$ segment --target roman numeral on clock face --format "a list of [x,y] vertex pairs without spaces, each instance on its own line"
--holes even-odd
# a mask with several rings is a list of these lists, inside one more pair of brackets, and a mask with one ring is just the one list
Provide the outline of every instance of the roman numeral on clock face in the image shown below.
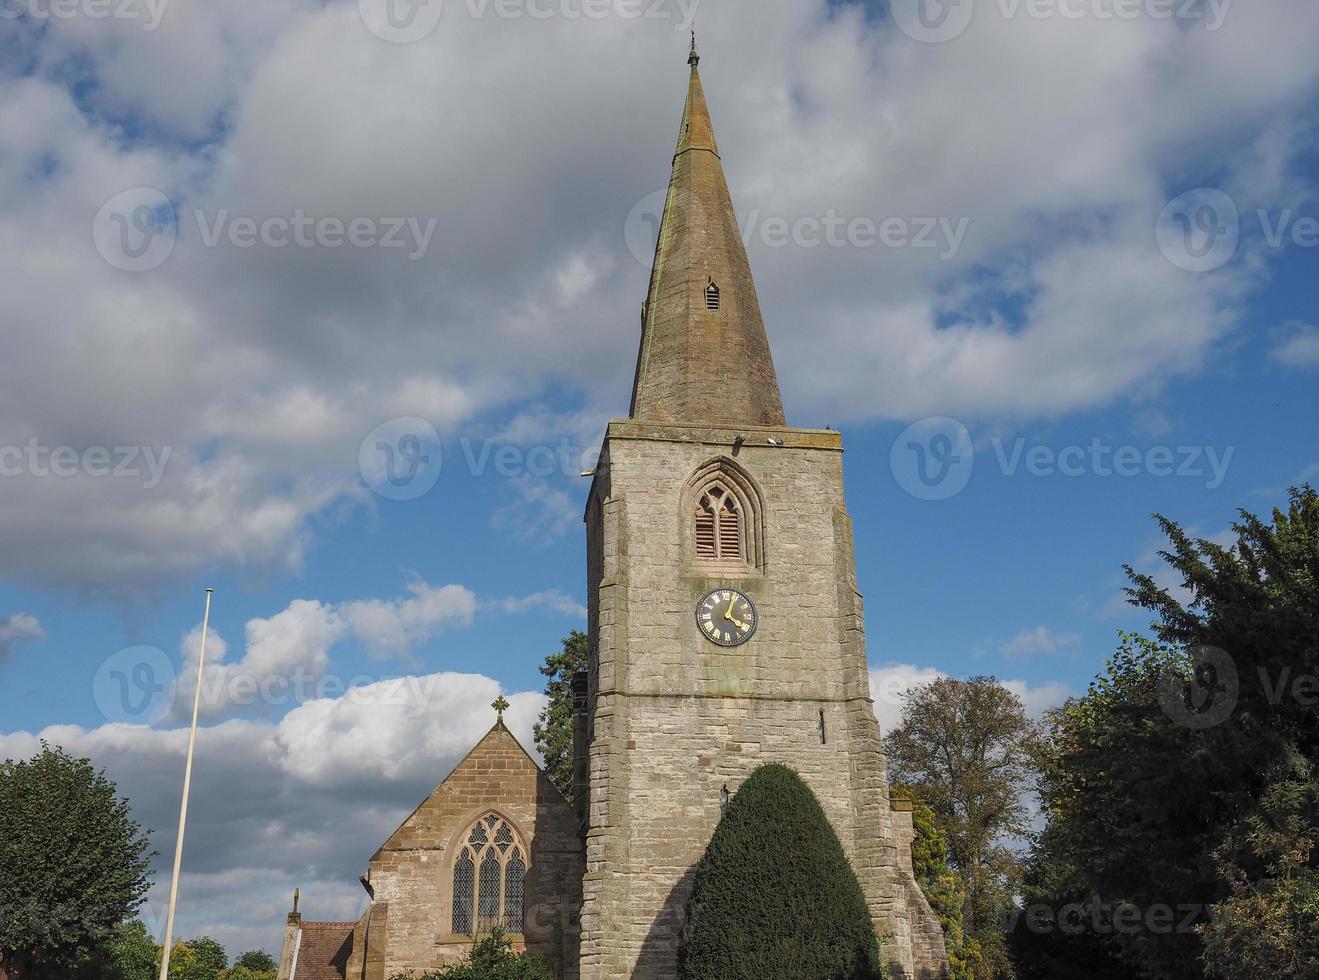
[[757,631],[758,615],[755,606],[747,596],[738,590],[722,588],[707,593],[697,605],[696,612],[698,626],[709,641],[723,647],[736,647],[748,642]]

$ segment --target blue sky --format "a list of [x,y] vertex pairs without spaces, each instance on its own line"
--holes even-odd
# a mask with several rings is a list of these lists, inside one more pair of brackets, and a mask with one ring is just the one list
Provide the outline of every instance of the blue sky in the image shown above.
[[[0,588],[0,755],[27,755],[44,736],[106,765],[170,853],[181,755],[180,706],[162,695],[154,728],[115,727],[112,671],[154,646],[187,690],[187,654],[210,585],[216,676],[310,674],[371,683],[436,677],[428,696],[387,704],[208,703],[181,927],[241,947],[271,943],[294,886],[318,918],[356,915],[358,865],[493,719],[487,704],[502,690],[524,738],[541,703],[538,666],[568,630],[584,626],[583,469],[608,420],[626,413],[644,287],[647,219],[666,180],[685,84],[685,6],[658,4],[656,19],[575,19],[566,0],[548,18],[475,16],[458,3],[416,40],[382,37],[371,2],[226,7],[171,0],[156,30],[132,20],[6,20],[0,106],[0,282],[9,298],[0,320],[0,464]],[[1241,507],[1264,512],[1319,473],[1316,146],[1315,12],[1281,2],[1228,5],[1221,23],[1104,19],[1102,3],[1077,18],[1034,18],[980,1],[962,32],[937,43],[911,35],[908,9],[804,2],[788,10],[712,0],[700,8],[704,79],[793,425],[841,428],[874,678],[902,686],[942,673],[1008,679],[1036,712],[1087,686],[1123,629],[1143,629],[1148,617],[1121,604],[1122,564],[1157,570],[1155,511],[1220,539]],[[434,428],[443,464],[434,488],[413,500],[386,500],[358,455],[382,423],[397,441],[417,417]],[[366,220],[371,244],[244,242],[242,219],[291,221],[297,211],[319,222]],[[85,452],[127,446],[169,453],[162,477],[96,475]],[[78,450],[70,476],[50,475],[18,454],[31,445]],[[913,444],[959,457],[944,483],[920,485]],[[1130,477],[1091,464],[1090,447],[1138,460]],[[524,464],[567,444],[573,457],[546,475]],[[1075,477],[1046,472],[1058,458],[1082,468]],[[382,246],[394,226],[407,248]]]

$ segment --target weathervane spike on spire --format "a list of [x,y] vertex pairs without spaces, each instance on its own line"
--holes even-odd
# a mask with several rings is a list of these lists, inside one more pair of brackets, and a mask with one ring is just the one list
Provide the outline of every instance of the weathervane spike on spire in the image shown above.
[[694,25],[691,32],[691,47],[689,59],[689,64],[695,67],[700,64],[700,56],[697,47],[696,33]]

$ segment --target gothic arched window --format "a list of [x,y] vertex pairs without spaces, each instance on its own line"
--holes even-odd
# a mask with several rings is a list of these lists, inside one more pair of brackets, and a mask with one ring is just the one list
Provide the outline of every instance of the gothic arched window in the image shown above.
[[452,934],[457,935],[478,935],[499,927],[512,934],[523,933],[524,890],[527,866],[524,849],[507,820],[494,813],[483,817],[471,828],[453,865]]
[[754,481],[737,461],[728,457],[717,457],[703,464],[691,478],[683,492],[681,515],[686,527],[683,532],[684,550],[687,560],[694,562],[705,575],[716,572],[738,573],[747,569],[763,570],[765,566],[764,508],[760,491]]
[[702,494],[698,502],[695,516],[696,526],[696,553],[698,558],[730,560],[744,560],[742,509],[736,497],[720,483],[714,483]]

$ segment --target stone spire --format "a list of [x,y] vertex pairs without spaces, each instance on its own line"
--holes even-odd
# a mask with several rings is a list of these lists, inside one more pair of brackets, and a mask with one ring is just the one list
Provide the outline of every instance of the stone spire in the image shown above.
[[644,309],[642,336],[630,416],[635,420],[673,423],[783,426],[785,422],[779,389],[747,255],[733,207],[699,73],[699,57],[693,36],[690,85],[661,226],[648,298]]

